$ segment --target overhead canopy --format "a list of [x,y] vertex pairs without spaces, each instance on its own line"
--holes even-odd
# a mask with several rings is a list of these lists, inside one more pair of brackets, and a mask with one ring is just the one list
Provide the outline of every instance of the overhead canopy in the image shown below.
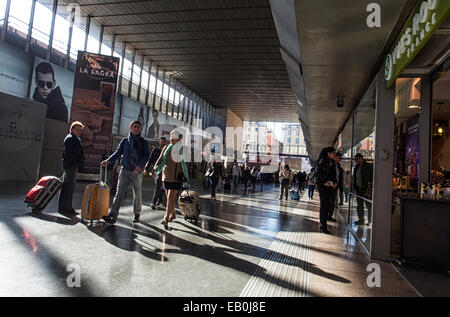
[[83,17],[88,15],[97,23],[104,26],[104,34],[116,34],[116,39],[135,49],[164,70],[173,74],[183,84],[215,106],[229,108],[244,120],[298,122],[294,97],[280,51],[278,38],[268,0],[198,0],[194,1],[176,0],[158,0],[154,1],[138,0],[78,0]]
[[[381,8],[381,27],[369,28],[366,23],[368,15],[367,6],[371,1],[338,0],[323,0],[319,1],[301,0],[270,0],[281,44],[298,63],[300,70],[296,70],[292,61],[287,62],[292,87],[299,102],[299,114],[311,159],[316,159],[323,147],[332,146],[339,132],[353,109],[360,101],[374,76],[375,67],[385,53],[383,52],[398,21],[411,8],[415,1],[401,0],[396,1],[384,0],[377,1]],[[338,109],[336,105],[338,96],[344,96],[344,107]]]

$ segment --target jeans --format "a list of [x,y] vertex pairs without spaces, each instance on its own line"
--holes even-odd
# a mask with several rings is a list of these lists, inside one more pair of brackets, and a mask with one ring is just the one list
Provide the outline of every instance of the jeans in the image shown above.
[[350,189],[346,187],[344,188],[345,198],[345,202],[348,202],[349,200],[350,193]]
[[218,180],[219,179],[210,178],[210,184],[211,194],[211,198],[215,198],[216,196],[216,188]]
[[117,192],[114,198],[113,205],[111,209],[110,215],[115,219],[117,219],[119,214],[119,209],[122,201],[126,193],[128,186],[131,184],[133,191],[134,200],[133,198],[134,215],[140,215],[142,208],[142,186],[143,174],[142,172],[135,174],[131,171],[127,171],[122,168],[120,172],[119,177]]
[[78,171],[78,167],[72,167],[64,170],[63,180],[59,198],[58,205],[58,211],[69,211],[73,209],[72,205],[73,195],[75,189],[76,181],[76,176]]
[[310,199],[314,199],[313,198],[315,187],[315,185],[308,185],[308,196]]
[[163,195],[164,193],[162,181],[162,175],[156,175],[155,179],[154,177],[155,187],[155,191],[152,199],[152,203],[155,205],[163,202]]

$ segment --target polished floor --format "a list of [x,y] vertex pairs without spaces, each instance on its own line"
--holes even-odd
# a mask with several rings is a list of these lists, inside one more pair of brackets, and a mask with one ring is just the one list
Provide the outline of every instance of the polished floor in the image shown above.
[[[34,216],[22,201],[31,184],[0,184],[0,285],[0,296],[99,296],[214,297],[261,296],[268,297],[313,296],[416,296],[420,295],[397,272],[391,263],[381,263],[381,287],[368,287],[367,283],[369,259],[344,225],[339,223],[331,225],[331,236],[318,233],[318,196],[311,200],[304,196],[298,201],[278,201],[278,189],[268,184],[263,191],[236,194],[219,192],[216,201],[211,201],[207,192],[202,189],[196,189],[201,195],[202,214],[198,224],[189,223],[180,216],[166,229],[160,224],[164,211],[150,209],[149,203],[153,192],[150,178],[144,182],[144,206],[140,224],[132,224],[132,190],[120,211],[119,220],[115,226],[98,224],[88,226],[81,223],[78,217],[68,218],[56,212],[56,198],[42,215]],[[78,183],[73,207],[80,206],[82,190],[87,183]],[[68,281],[80,281],[82,287],[68,287]]]

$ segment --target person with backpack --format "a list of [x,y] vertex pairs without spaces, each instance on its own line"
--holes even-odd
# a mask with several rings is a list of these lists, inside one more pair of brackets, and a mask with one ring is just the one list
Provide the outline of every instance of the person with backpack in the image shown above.
[[315,169],[313,168],[311,168],[310,172],[307,176],[308,193],[308,197],[309,199],[313,199],[315,187]]
[[216,200],[216,189],[217,185],[221,178],[223,179],[224,177],[224,170],[222,164],[214,160],[213,164],[212,165],[208,171],[210,182],[211,196],[211,200]]
[[280,193],[279,200],[282,200],[283,196],[283,194],[285,195],[285,199],[288,200],[289,190],[289,188],[293,180],[293,173],[290,169],[288,164],[286,164],[279,174],[280,182]]
[[176,218],[175,207],[177,194],[183,187],[188,188],[189,177],[189,173],[184,156],[184,149],[181,141],[184,135],[175,130],[170,133],[170,144],[163,149],[160,156],[155,164],[155,169],[157,173],[162,173],[162,179],[166,192],[167,202],[165,215],[161,223],[166,226]]
[[134,211],[134,223],[139,223],[140,219],[140,215],[142,208],[142,191],[143,171],[150,156],[148,144],[146,140],[141,136],[142,124],[138,121],[133,121],[129,128],[130,132],[127,138],[122,139],[117,149],[108,159],[101,162],[101,166],[106,167],[109,163],[113,163],[117,160],[121,158],[121,167],[116,194],[114,198],[111,210],[108,216],[102,217],[106,222],[114,224],[117,220],[121,203],[130,184],[132,186],[134,197],[133,201]]
[[331,234],[327,229],[327,220],[329,219],[329,215],[333,213],[334,209],[335,188],[337,187],[338,183],[336,172],[335,160],[334,159],[336,151],[333,147],[329,147],[322,149],[318,161],[316,183],[320,197],[320,223],[321,225],[320,230],[326,234]]

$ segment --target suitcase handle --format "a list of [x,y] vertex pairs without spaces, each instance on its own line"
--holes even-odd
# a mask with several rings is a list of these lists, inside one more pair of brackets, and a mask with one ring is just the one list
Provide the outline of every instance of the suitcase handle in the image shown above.
[[[107,187],[107,166],[105,167],[100,166],[100,185],[103,187]],[[104,168],[104,180],[103,182],[102,175],[102,170]]]

